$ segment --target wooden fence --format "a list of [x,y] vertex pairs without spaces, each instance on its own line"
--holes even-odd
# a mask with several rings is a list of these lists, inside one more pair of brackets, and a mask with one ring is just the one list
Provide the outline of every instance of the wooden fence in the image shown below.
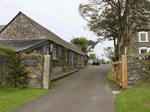
[[113,80],[119,84],[122,85],[122,88],[125,89],[127,88],[127,55],[122,55],[122,59],[120,61],[114,62],[112,64],[112,78],[111,76],[112,80]]

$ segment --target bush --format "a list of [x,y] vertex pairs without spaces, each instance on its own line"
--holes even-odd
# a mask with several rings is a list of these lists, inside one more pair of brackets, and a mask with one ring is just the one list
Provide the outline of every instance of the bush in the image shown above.
[[6,75],[5,73],[4,78],[2,84],[2,88],[13,88],[17,87],[18,88],[22,88],[26,87],[26,86],[28,82],[28,77],[27,79],[28,73],[28,71],[26,71],[24,66],[20,66],[19,58],[18,57],[15,53],[14,49],[10,48],[11,47],[0,46],[0,55],[7,55],[9,57],[10,61],[10,63],[7,70]]
[[26,71],[24,66],[20,66],[20,64],[17,58],[17,56],[16,56],[12,59],[11,63],[13,63],[9,66],[7,74],[5,76],[6,81],[4,85],[2,86],[5,88],[13,88],[17,87],[18,88],[25,88],[28,83],[28,77],[27,77],[28,75],[28,71]]
[[0,46],[0,55],[6,55],[10,56],[15,55],[15,50],[14,49],[10,47]]

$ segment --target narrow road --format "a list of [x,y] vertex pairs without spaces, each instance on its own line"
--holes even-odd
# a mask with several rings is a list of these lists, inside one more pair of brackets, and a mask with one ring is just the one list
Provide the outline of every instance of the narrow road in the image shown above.
[[113,94],[108,86],[108,81],[106,77],[106,74],[110,71],[111,67],[107,65],[103,65],[99,66],[90,66],[79,71],[67,77],[56,82],[56,86],[51,90],[47,93],[41,97],[36,99],[36,100],[13,111],[14,112],[115,112],[115,109],[113,104],[115,100],[115,98]]

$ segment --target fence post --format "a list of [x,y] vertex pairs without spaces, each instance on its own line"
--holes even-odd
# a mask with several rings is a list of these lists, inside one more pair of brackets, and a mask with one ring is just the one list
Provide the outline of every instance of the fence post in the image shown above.
[[121,85],[122,83],[122,60],[121,63],[119,64],[119,68],[120,80]]
[[125,89],[127,88],[127,55],[122,55],[122,88]]

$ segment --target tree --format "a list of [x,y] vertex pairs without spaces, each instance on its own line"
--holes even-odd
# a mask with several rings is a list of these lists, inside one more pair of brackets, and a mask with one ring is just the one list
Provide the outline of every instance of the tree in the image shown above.
[[93,50],[95,47],[99,42],[99,40],[95,41],[91,40],[88,40],[88,52],[93,52]]
[[88,40],[86,38],[82,37],[78,38],[80,37],[76,38],[75,38],[71,40],[71,44],[72,43],[75,45],[84,52],[87,53],[88,44]]
[[114,55],[113,47],[106,47],[108,48],[104,48],[104,56],[111,60],[113,59]]
[[102,58],[101,60],[101,64],[106,64],[107,62]]
[[147,27],[148,27],[150,22],[149,20],[150,14],[150,1],[146,0],[87,0],[89,1],[85,4],[80,4],[79,7],[79,12],[81,16],[82,17],[88,22],[87,27],[87,28],[99,37],[99,41],[103,41],[106,39],[114,42],[114,46],[115,56],[116,60],[119,60],[119,55],[120,57],[123,53],[125,46],[128,46],[132,38],[136,31],[137,27],[142,27],[140,26]]
[[71,44],[72,43],[75,45],[84,52],[87,53],[88,52],[92,52],[95,47],[99,42],[100,41],[96,40],[98,41],[88,40],[84,37],[76,37],[78,38],[74,38],[71,40]]
[[94,54],[90,54],[90,59],[94,59],[93,60],[97,59],[96,54],[92,53]]

